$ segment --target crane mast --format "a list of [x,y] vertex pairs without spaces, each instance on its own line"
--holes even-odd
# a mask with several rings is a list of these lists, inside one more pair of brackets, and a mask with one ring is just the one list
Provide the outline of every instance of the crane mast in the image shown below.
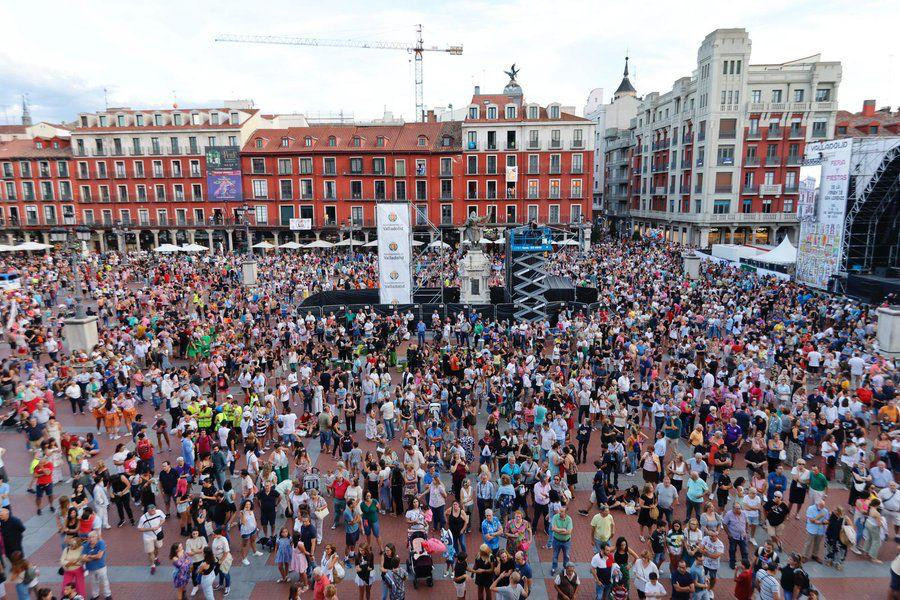
[[214,40],[218,42],[226,42],[281,45],[338,47],[393,50],[402,50],[414,54],[414,72],[416,115],[416,121],[424,121],[423,68],[423,52],[441,52],[453,55],[463,55],[463,45],[454,45],[443,47],[424,45],[422,30],[422,24],[417,24],[416,29],[416,39],[413,45],[403,43],[375,41],[328,39],[301,37],[256,35],[235,35],[231,34],[219,35]]

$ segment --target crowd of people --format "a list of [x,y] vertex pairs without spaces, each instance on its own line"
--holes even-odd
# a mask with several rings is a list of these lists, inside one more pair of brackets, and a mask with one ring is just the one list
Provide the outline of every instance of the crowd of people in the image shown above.
[[[274,573],[289,597],[337,598],[337,584],[351,576],[364,600],[379,586],[382,599],[400,600],[410,583],[452,578],[456,598],[519,600],[531,591],[539,547],[550,549],[552,586],[561,600],[573,600],[579,588],[593,585],[597,600],[630,597],[705,600],[727,587],[739,600],[817,598],[816,586],[805,567],[811,560],[841,570],[849,552],[880,565],[883,541],[900,534],[900,497],[894,475],[900,468],[895,364],[874,352],[875,320],[873,307],[720,265],[704,264],[699,281],[682,276],[680,248],[655,240],[605,241],[584,255],[568,252],[555,269],[598,287],[598,309],[588,314],[566,309],[549,322],[495,322],[471,313],[421,315],[348,307],[343,315],[306,313],[298,303],[313,291],[375,285],[377,267],[367,255],[322,254],[319,260],[280,255],[262,258],[258,286],[241,286],[239,257],[94,256],[78,262],[56,255],[9,259],[3,267],[20,271],[24,287],[2,294],[0,315],[11,350],[0,371],[3,423],[20,430],[32,458],[29,471],[37,512],[53,511],[60,534],[60,587],[43,589],[38,571],[23,553],[25,526],[10,498],[7,472],[0,470],[0,532],[7,561],[3,574],[22,600],[34,592],[68,600],[109,598],[107,529],[132,527],[152,573],[168,560],[176,597],[229,595],[234,572],[274,557]],[[81,269],[89,311],[98,316],[100,342],[91,352],[66,353],[61,340],[62,317],[74,307],[73,268]],[[590,580],[582,581],[571,554],[574,539],[591,541]],[[382,542],[381,528],[398,524],[406,531],[406,543]],[[801,521],[803,540],[784,535],[792,520]],[[69,434],[57,417],[95,430]],[[900,582],[900,563],[894,561],[892,576]]]

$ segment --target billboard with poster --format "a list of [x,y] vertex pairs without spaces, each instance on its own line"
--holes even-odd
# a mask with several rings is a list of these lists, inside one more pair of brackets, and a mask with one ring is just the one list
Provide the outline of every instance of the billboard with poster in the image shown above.
[[381,304],[408,304],[412,302],[411,245],[410,203],[376,203],[376,217],[379,275],[379,298]]
[[236,146],[207,146],[205,155],[206,161],[207,189],[208,199],[215,201],[237,201],[242,199],[240,156],[240,148]]
[[798,213],[800,229],[795,276],[797,281],[820,289],[827,289],[830,278],[839,270],[849,181],[849,171],[852,148],[852,139],[844,139],[812,143],[806,145],[805,166],[801,169],[799,186]]

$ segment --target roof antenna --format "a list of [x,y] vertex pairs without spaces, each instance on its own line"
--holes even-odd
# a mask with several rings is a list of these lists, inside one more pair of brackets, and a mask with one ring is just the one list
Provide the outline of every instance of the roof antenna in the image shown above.
[[107,112],[109,110],[108,101],[108,92],[106,87],[103,88],[104,93],[104,97],[105,109]]

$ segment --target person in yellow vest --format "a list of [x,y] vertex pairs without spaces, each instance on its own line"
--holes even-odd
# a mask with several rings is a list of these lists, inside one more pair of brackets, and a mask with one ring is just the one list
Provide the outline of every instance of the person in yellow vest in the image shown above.
[[205,400],[200,400],[197,416],[198,427],[211,433],[213,418],[213,410],[207,403]]

